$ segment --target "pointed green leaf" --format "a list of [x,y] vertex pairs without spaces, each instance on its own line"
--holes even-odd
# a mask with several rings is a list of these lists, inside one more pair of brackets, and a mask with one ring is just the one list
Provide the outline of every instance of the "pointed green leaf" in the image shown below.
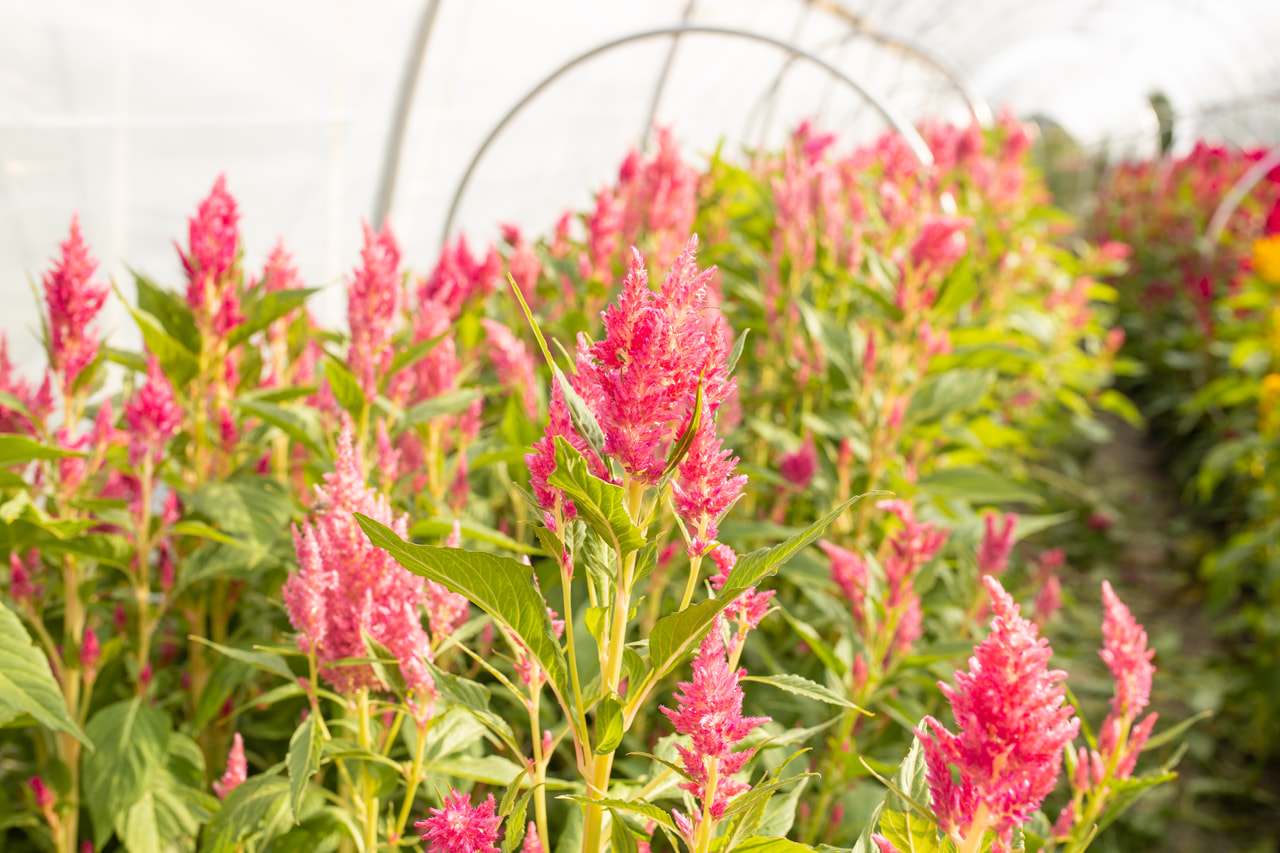
[[246,318],[245,322],[233,328],[228,335],[228,346],[234,346],[245,341],[254,334],[263,330],[296,308],[304,304],[311,294],[318,292],[318,287],[304,289],[288,289],[262,293],[255,289],[245,301],[243,312]]
[[27,436],[15,434],[0,435],[0,467],[7,467],[28,462],[37,459],[53,459],[78,456],[84,456],[84,454],[47,446]]
[[904,812],[885,808],[881,814],[879,821],[879,833],[892,842],[903,853],[937,853],[940,849],[936,827],[925,818],[913,812]]
[[611,847],[612,853],[638,853],[638,845],[635,837],[625,823],[616,813],[611,810],[612,817],[611,824]]
[[312,778],[319,768],[323,743],[322,733],[319,727],[315,725],[314,717],[309,715],[295,731],[290,742],[287,762],[289,771],[289,802],[296,819],[304,795]]
[[538,589],[532,568],[510,558],[459,549],[418,545],[405,542],[390,528],[356,512],[355,517],[373,544],[388,551],[398,563],[410,571],[442,584],[452,592],[465,596],[501,624],[528,647],[547,672],[553,686],[564,700],[570,696],[566,660],[552,628],[545,601]]
[[578,795],[566,795],[558,798],[577,803],[581,805],[597,805],[634,814],[647,820],[651,820],[673,832],[677,830],[669,814],[663,808],[644,802],[634,802],[616,799],[593,799]]
[[190,306],[185,299],[174,293],[164,290],[147,277],[135,272],[134,276],[137,293],[137,304],[139,309],[154,318],[166,332],[192,354],[198,354],[201,347],[201,339],[196,327]]
[[358,380],[349,368],[339,360],[330,355],[324,360],[324,376],[328,383],[336,401],[354,418],[358,419],[367,402],[364,392]]
[[164,373],[177,390],[181,391],[199,374],[199,363],[195,354],[162,328],[160,322],[149,313],[134,308],[126,303],[127,307],[140,331],[147,348],[158,360]]
[[828,687],[798,675],[789,673],[769,676],[745,676],[740,681],[750,681],[768,684],[790,693],[834,705],[840,706],[868,713]]
[[97,712],[87,725],[87,734],[97,747],[84,761],[84,798],[88,805],[93,822],[95,843],[100,849],[110,836],[113,828],[156,782],[156,778],[163,768],[170,731],[168,717],[161,711],[136,698],[115,703]]
[[580,516],[619,553],[624,555],[640,549],[646,544],[645,536],[630,517],[625,504],[625,493],[621,486],[606,482],[591,475],[581,454],[560,435],[554,438],[556,468],[548,478],[548,483],[563,490],[568,498],[573,500]]
[[623,736],[623,707],[616,695],[611,694],[604,697],[596,707],[595,726],[595,738],[596,742],[595,751],[596,755],[606,755],[616,749]]
[[291,680],[295,678],[286,661],[278,654],[274,652],[236,648],[217,643],[196,635],[189,635],[188,639],[202,644],[214,649],[222,654],[232,658],[252,665],[263,670]]
[[43,725],[55,731],[67,731],[92,749],[92,744],[68,712],[64,699],[43,652],[35,647],[16,614],[0,603],[0,711],[11,708],[12,718],[25,712]]
[[753,836],[745,840],[733,848],[727,853],[813,853],[814,849],[804,844],[780,837]]
[[288,436],[311,451],[323,457],[327,456],[327,452],[324,448],[319,420],[314,411],[308,408],[288,408],[261,400],[237,398],[232,401],[234,406],[246,414],[256,417],[265,423],[278,428]]
[[206,827],[200,853],[235,853],[249,839],[262,833],[293,824],[289,801],[289,781],[276,775],[261,774],[251,777],[232,791]]
[[480,388],[469,387],[442,394],[424,401],[405,411],[402,426],[406,428],[431,421],[446,415],[455,414],[466,410],[474,401],[483,395]]

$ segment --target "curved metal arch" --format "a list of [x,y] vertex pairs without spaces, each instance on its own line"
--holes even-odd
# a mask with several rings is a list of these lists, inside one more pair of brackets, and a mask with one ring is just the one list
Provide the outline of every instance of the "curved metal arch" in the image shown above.
[[1223,198],[1210,220],[1202,241],[1201,252],[1207,256],[1214,252],[1229,219],[1251,190],[1266,177],[1269,172],[1280,165],[1280,145],[1269,151],[1266,157],[1256,163],[1240,177]]
[[447,241],[462,198],[481,159],[508,124],[545,89],[566,73],[586,61],[620,46],[655,38],[678,36],[687,33],[735,37],[770,45],[811,61],[854,90],[872,105],[887,123],[904,137],[917,160],[924,166],[932,165],[933,158],[929,148],[915,128],[889,104],[837,67],[803,48],[780,39],[746,30],[708,25],[682,25],[638,32],[609,41],[581,54],[562,65],[536,85],[510,109],[484,139],[467,166],[451,201],[441,233],[441,244]]
[[[964,75],[935,56],[923,47],[905,39],[854,24],[844,36],[819,48],[824,51],[830,49],[841,50],[857,39],[864,38],[902,54],[938,72],[961,97],[975,122],[982,128],[989,127],[993,121],[991,109],[984,99],[973,90]],[[770,104],[763,123],[766,128],[771,118],[773,102],[779,92],[783,80],[795,62],[795,57],[791,56],[779,71],[772,85],[762,99]]]

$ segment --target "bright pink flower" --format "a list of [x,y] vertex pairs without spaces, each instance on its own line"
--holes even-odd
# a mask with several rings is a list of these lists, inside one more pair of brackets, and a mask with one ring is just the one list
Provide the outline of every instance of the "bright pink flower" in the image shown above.
[[973,227],[973,220],[968,217],[937,216],[925,218],[920,234],[911,247],[910,256],[916,267],[931,276],[944,276],[965,254],[968,248],[965,232]]
[[535,442],[530,453],[525,455],[525,460],[530,472],[530,484],[549,525],[554,528],[554,513],[556,505],[561,505],[565,520],[576,517],[576,508],[571,500],[566,500],[561,489],[549,485],[548,479],[556,468],[554,437],[559,436],[564,438],[587,459],[593,475],[606,478],[607,473],[598,457],[583,438],[574,429],[559,378],[553,379],[549,413],[549,422],[542,438]]
[[469,795],[451,789],[444,799],[443,808],[430,808],[430,818],[415,822],[415,827],[422,831],[422,840],[428,841],[428,853],[499,853],[496,843],[497,835],[502,819],[496,812],[496,805],[492,793],[478,806],[472,807]]
[[[739,638],[747,630],[755,629],[768,613],[770,602],[776,593],[771,590],[762,592],[752,588],[743,592],[727,606],[723,612],[728,620],[739,623]],[[722,589],[737,561],[737,554],[728,545],[719,545],[710,552],[718,572],[709,579],[714,589],[718,592]]]
[[494,247],[489,247],[482,262],[470,253],[465,236],[461,236],[453,244],[446,243],[430,276],[420,284],[417,294],[420,305],[435,303],[443,307],[446,313],[446,321],[451,321],[458,316],[464,303],[473,298],[482,299],[498,287],[502,280],[502,258]]
[[679,252],[686,235],[691,231],[697,214],[698,171],[683,161],[672,130],[668,127],[655,127],[655,145],[652,157],[643,158],[634,152],[628,157],[620,171],[616,195],[625,207],[622,230],[623,237],[634,245],[641,229],[647,231],[654,246],[653,261],[657,268],[665,268]]
[[185,253],[177,247],[188,278],[187,299],[200,327],[220,335],[243,321],[239,308],[239,296],[231,278],[240,248],[237,204],[225,187],[225,176],[219,175],[208,197],[199,204],[196,215],[189,219],[189,249]]
[[38,776],[33,776],[28,779],[28,784],[31,789],[35,799],[37,807],[43,812],[50,812],[56,800],[56,796],[54,792],[44,781],[42,777]]
[[517,226],[505,223],[502,227],[503,238],[511,247],[508,263],[509,272],[527,299],[532,299],[539,279],[542,273],[542,265],[532,245],[522,234]]
[[325,475],[325,485],[316,487],[316,507],[311,520],[293,529],[299,569],[287,579],[282,592],[291,623],[299,633],[299,647],[317,653],[321,672],[342,694],[383,686],[370,666],[330,666],[335,660],[365,656],[364,632],[395,654],[402,674],[412,689],[431,697],[435,687],[423,661],[430,659],[430,643],[420,621],[420,612],[428,603],[423,578],[399,566],[388,552],[372,545],[351,514],[357,511],[394,529],[402,537],[407,535],[407,518],[394,516],[388,499],[366,486],[358,453],[353,447],[350,424],[346,425],[340,438],[334,472]]
[[[294,290],[302,287],[301,277],[291,254],[286,250],[283,239],[279,239],[266,260],[260,286],[268,293],[284,290]],[[266,334],[269,342],[274,346],[282,347],[286,344],[287,331],[293,311],[291,313],[275,321],[269,326]]]
[[395,330],[394,325],[400,282],[400,250],[388,223],[377,233],[362,221],[364,242],[361,252],[361,264],[349,279],[347,288],[348,300],[347,317],[351,335],[348,364],[359,382],[367,400],[371,403],[377,396],[379,379],[389,366],[393,356],[390,345]]
[[529,821],[522,844],[522,853],[544,853],[544,847],[538,834],[535,821]]
[[861,624],[864,617],[864,607],[867,583],[867,566],[862,557],[855,553],[825,540],[819,540],[818,545],[828,557],[832,579],[850,603],[855,622]]
[[1019,516],[1014,513],[1005,514],[1002,526],[998,521],[998,514],[993,512],[985,515],[985,533],[977,553],[978,568],[982,574],[999,575],[1005,571],[1014,542],[1014,535]]
[[738,458],[729,450],[723,448],[721,439],[717,437],[715,420],[708,414],[704,414],[687,454],[678,467],[678,474],[673,483],[673,500],[676,511],[695,534],[689,553],[700,553],[718,537],[718,523],[725,514],[741,495],[748,479],[746,475],[735,474]]
[[30,416],[8,408],[0,402],[0,433],[23,433],[30,434],[34,432],[36,422],[42,423],[52,409],[52,396],[49,373],[45,374],[44,382],[38,390],[33,391],[26,380],[14,374],[13,364],[9,359],[6,334],[0,331],[0,392],[10,393],[23,404]]
[[490,359],[502,385],[512,391],[521,393],[526,412],[533,416],[537,411],[537,401],[535,389],[534,363],[524,342],[518,339],[506,325],[488,318],[484,318],[480,321],[487,332]]
[[92,680],[96,672],[96,667],[101,655],[101,647],[96,633],[91,626],[86,626],[81,644],[79,659],[81,668],[84,670],[86,679]]
[[[957,841],[988,828],[995,831],[1001,848],[1008,851],[1012,830],[1022,824],[1053,788],[1061,765],[1063,748],[1075,737],[1080,724],[1069,704],[1064,704],[1063,672],[1047,669],[1052,650],[1033,624],[1019,615],[1019,608],[994,577],[983,578],[992,602],[991,634],[975,648],[968,672],[956,672],[954,687],[941,682],[939,686],[951,705],[960,733],[956,736],[933,717],[925,717],[925,730],[915,730],[925,752],[932,806],[943,830]],[[959,783],[953,782],[952,766],[959,771]],[[985,812],[987,821],[974,821]]]
[[[32,569],[27,563],[20,559],[17,553],[11,551],[9,556],[11,571],[8,592],[13,601],[20,606],[24,606],[30,603],[35,595],[36,591],[32,581]],[[38,552],[33,550],[28,554],[33,555],[38,559]],[[38,561],[34,565],[38,568]]]
[[705,785],[710,781],[711,760],[718,763],[718,782],[711,793],[710,814],[716,819],[723,815],[729,799],[747,790],[749,786],[730,778],[742,769],[755,750],[733,752],[734,747],[756,727],[769,721],[769,717],[742,717],[743,692],[738,680],[746,673],[745,668],[734,671],[730,668],[721,636],[721,625],[718,617],[703,642],[693,663],[693,679],[689,682],[680,682],[676,693],[677,709],[659,708],[671,720],[676,732],[691,737],[691,748],[677,745],[685,769],[693,781],[681,783],[680,787],[702,800],[706,797]]
[[247,779],[247,765],[242,736],[238,732],[234,734],[232,746],[228,756],[224,773],[220,780],[213,785],[214,790],[220,800],[225,800],[230,793]]
[[1152,679],[1155,668],[1151,661],[1156,650],[1147,648],[1147,634],[1115,594],[1109,582],[1102,581],[1102,592],[1105,616],[1103,624],[1104,646],[1100,653],[1116,682],[1115,694],[1111,702],[1113,716],[1132,721],[1148,705]]
[[623,227],[623,207],[610,188],[604,187],[597,195],[593,212],[586,217],[588,254],[581,260],[586,278],[597,280],[610,288],[613,284],[613,267]]
[[889,839],[882,835],[874,833],[870,835],[871,840],[875,843],[880,853],[903,853]]
[[798,491],[802,491],[807,488],[817,470],[817,453],[812,436],[810,434],[796,451],[783,454],[780,458],[779,469],[782,476],[790,485]]
[[1043,627],[1062,606],[1061,591],[1061,583],[1057,575],[1049,575],[1041,584],[1035,602],[1034,614],[1037,625]]
[[659,294],[650,289],[642,256],[633,250],[632,264],[617,302],[604,311],[605,340],[592,344],[580,335],[578,347],[578,373],[573,384],[595,412],[605,436],[604,452],[620,461],[625,470],[645,483],[656,483],[665,467],[667,450],[690,417],[700,377],[704,383],[705,417],[709,417],[733,385],[723,366],[712,358],[722,350],[717,318],[709,322],[703,315],[709,283],[715,268],[699,272],[695,260],[697,237],[691,238],[684,254],[675,262]]
[[43,275],[43,286],[48,315],[50,367],[58,375],[63,393],[68,394],[78,375],[96,358],[99,342],[93,323],[101,309],[109,292],[108,285],[90,281],[97,265],[82,237],[78,217],[73,215],[69,238],[61,244],[61,255],[54,263],[54,267]]
[[177,404],[171,383],[161,369],[159,361],[155,356],[150,356],[147,368],[147,381],[136,391],[125,405],[124,416],[129,428],[129,453],[131,464],[138,465],[142,459],[149,457],[155,462],[159,462],[165,445],[177,431],[182,422],[182,412]]

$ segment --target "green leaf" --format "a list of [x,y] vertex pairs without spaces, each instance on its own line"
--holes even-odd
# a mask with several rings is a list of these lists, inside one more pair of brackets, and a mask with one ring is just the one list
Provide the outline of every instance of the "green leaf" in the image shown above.
[[275,652],[236,648],[220,644],[196,635],[189,635],[188,639],[202,644],[214,649],[224,655],[249,664],[263,670],[283,677],[290,680],[295,678],[285,659]]
[[896,846],[903,853],[936,853],[940,848],[936,827],[925,818],[915,813],[898,811],[886,808],[880,815],[879,824],[879,832]]
[[455,776],[485,784],[497,786],[508,786],[523,772],[523,768],[506,758],[495,755],[480,756],[460,755],[431,762],[429,769],[434,773]]
[[288,408],[268,402],[240,397],[233,400],[233,405],[244,413],[256,417],[266,423],[277,428],[312,452],[322,457],[329,455],[324,447],[319,418],[313,410],[304,407],[296,408]]
[[602,480],[591,475],[581,454],[560,435],[554,438],[556,468],[548,478],[548,483],[563,490],[568,498],[573,500],[580,517],[610,544],[622,557],[641,548],[647,543],[644,534],[630,517],[625,504],[626,497],[622,487]]
[[472,387],[460,389],[433,397],[415,405],[405,411],[402,426],[409,427],[429,422],[446,415],[455,414],[466,410],[474,401],[482,396],[481,389]]
[[192,354],[199,354],[201,347],[201,338],[195,324],[191,309],[186,300],[171,292],[164,290],[147,277],[135,272],[134,276],[137,293],[138,308],[152,317],[158,322],[165,332]]
[[663,808],[644,802],[634,802],[610,798],[594,799],[579,795],[563,795],[559,799],[577,803],[581,805],[598,805],[606,808],[618,810],[630,813],[647,820],[651,820],[670,831],[678,832],[669,814]]
[[324,377],[328,382],[336,401],[354,418],[359,419],[362,411],[367,403],[365,395],[358,380],[348,367],[330,354],[324,360]]
[[146,346],[159,362],[164,373],[177,390],[181,391],[199,374],[199,363],[195,353],[166,331],[158,320],[149,313],[134,308],[126,302],[126,306],[133,318],[141,333]]
[[[156,783],[156,778],[163,766],[170,732],[168,718],[163,712],[136,698],[115,703],[99,711],[87,724],[87,734],[96,748],[84,761],[84,800],[88,805],[93,822],[95,843],[99,848],[107,841],[117,821],[125,820],[127,814]],[[133,820],[141,820],[143,815],[134,815]]]
[[268,835],[291,824],[293,816],[290,807],[289,781],[276,775],[259,774],[251,777],[231,791],[205,830],[201,853],[233,853],[251,838],[264,834]]
[[[813,853],[813,847],[781,837],[754,836],[745,840],[733,848],[727,853]],[[904,849],[904,853],[910,852]]]
[[448,332],[444,332],[427,340],[419,342],[407,347],[398,348],[386,372],[386,378],[390,378],[400,371],[422,359],[442,340],[447,336]]
[[312,778],[319,769],[323,742],[322,731],[315,724],[314,716],[309,715],[295,731],[290,742],[287,761],[289,772],[289,803],[296,820],[302,800]]
[[769,684],[790,693],[826,703],[869,713],[828,687],[795,674],[781,674],[770,676],[744,676],[741,681],[751,681]]
[[304,303],[313,294],[319,291],[319,288],[288,289],[262,293],[256,288],[245,301],[243,311],[246,321],[232,329],[228,336],[228,346],[234,346],[245,341],[254,334],[265,329],[273,323]]
[[973,466],[943,469],[921,476],[918,481],[920,491],[931,496],[950,499],[955,498],[966,500],[972,505],[1015,503],[1019,502],[1037,505],[1044,503],[1041,496],[1022,487],[1010,479],[986,467]]
[[672,448],[670,452],[662,473],[664,477],[674,471],[688,453],[699,428],[703,414],[703,392],[704,384],[703,377],[700,376],[696,392],[693,410],[690,420],[684,432]]
[[924,753],[918,737],[913,737],[911,747],[901,763],[892,780],[886,779],[875,771],[864,759],[860,759],[863,766],[883,784],[889,789],[890,793],[885,802],[885,809],[901,811],[909,809],[933,821],[933,815],[926,804],[929,800],[929,791]]
[[638,845],[635,837],[622,819],[611,809],[612,818],[611,823],[611,847],[612,853],[638,853]]
[[929,377],[912,397],[906,411],[905,418],[908,423],[924,423],[940,420],[951,412],[963,411],[978,404],[986,395],[995,379],[995,371],[956,369]]
[[605,755],[614,751],[621,741],[624,733],[623,728],[623,705],[615,694],[611,694],[604,697],[597,706],[595,714],[595,755]]
[[41,724],[55,731],[68,732],[92,749],[94,745],[67,711],[66,703],[43,652],[35,647],[17,615],[0,603],[0,710],[7,708],[12,710],[11,720],[21,713],[29,714]]
[[1186,718],[1173,726],[1149,738],[1142,747],[1143,752],[1158,748],[1177,739],[1193,725],[1198,722],[1213,716],[1213,711],[1206,710]]
[[545,601],[538,590],[533,569],[511,558],[460,549],[437,547],[407,543],[388,527],[357,512],[354,516],[373,544],[388,551],[399,564],[410,571],[442,584],[452,592],[465,596],[496,620],[526,645],[548,673],[551,683],[564,701],[568,701],[571,695],[565,658],[552,628]]
[[38,459],[53,459],[78,456],[84,456],[84,454],[47,446],[27,436],[15,434],[2,434],[0,438],[0,467],[8,467]]
[[[464,538],[484,542],[508,550],[533,556],[546,556],[548,552],[536,547],[524,544],[492,528],[470,521],[461,521],[460,528]],[[435,519],[423,519],[413,524],[409,531],[410,538],[434,538],[446,536],[452,532],[452,522]]]

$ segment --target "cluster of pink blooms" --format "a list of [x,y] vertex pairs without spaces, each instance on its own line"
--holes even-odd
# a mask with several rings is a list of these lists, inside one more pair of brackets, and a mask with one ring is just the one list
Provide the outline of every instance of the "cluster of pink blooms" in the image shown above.
[[318,508],[310,520],[293,530],[299,568],[286,581],[283,591],[284,602],[302,650],[316,653],[321,673],[341,693],[352,694],[361,689],[383,687],[370,665],[332,666],[344,657],[366,657],[365,632],[395,654],[405,681],[429,705],[433,702],[434,684],[424,662],[431,657],[429,638],[421,624],[419,612],[430,604],[424,580],[398,565],[389,553],[372,545],[351,514],[359,512],[394,529],[402,537],[407,534],[406,517],[394,518],[388,499],[365,485],[363,468],[348,425],[339,439],[335,469],[316,490]]
[[1035,620],[1042,628],[1061,606],[1061,582],[1057,574],[1065,563],[1065,554],[1061,548],[1053,548],[1042,551],[1035,561],[1032,583],[1039,590],[1035,603]]
[[1015,531],[1019,516],[1014,513],[1005,514],[1002,524],[997,513],[989,512],[984,517],[985,531],[977,553],[977,560],[980,573],[984,575],[1001,575],[1005,571],[1014,543]]
[[124,416],[129,429],[129,453],[131,462],[136,465],[146,458],[158,463],[167,442],[177,431],[182,421],[183,413],[176,401],[172,385],[163,372],[157,358],[152,355],[147,364],[147,379],[143,386],[134,393],[125,405]]
[[400,249],[388,225],[376,232],[366,223],[362,223],[364,243],[361,252],[361,263],[348,282],[348,322],[351,335],[348,363],[368,401],[372,403],[378,392],[378,379],[388,368],[393,355],[390,345],[393,334],[400,287]]
[[239,294],[234,270],[240,250],[238,230],[239,214],[235,200],[225,189],[225,176],[219,175],[210,194],[199,204],[196,215],[189,220],[189,249],[185,252],[177,248],[188,278],[187,301],[191,305],[198,328],[219,336],[244,321],[240,309]]
[[61,244],[61,255],[43,277],[43,287],[47,307],[50,367],[57,376],[64,396],[68,396],[79,374],[96,359],[99,346],[98,336],[93,324],[109,293],[107,285],[90,281],[97,265],[82,237],[78,217],[73,216],[69,238]]
[[1149,703],[1154,666],[1151,661],[1156,650],[1147,648],[1147,633],[1116,595],[1108,581],[1102,581],[1104,616],[1102,628],[1104,643],[1099,653],[1115,681],[1115,690],[1111,703],[1111,710],[1100,728],[1097,751],[1081,747],[1077,750],[1075,773],[1071,781],[1074,797],[1063,810],[1054,827],[1055,836],[1066,837],[1075,821],[1077,800],[1086,793],[1106,797],[1110,781],[1129,779],[1133,774],[1137,759],[1152,731],[1159,714],[1152,712],[1138,722],[1138,717]]
[[50,373],[46,372],[43,382],[38,389],[33,389],[25,379],[14,375],[14,367],[8,355],[7,337],[0,332],[0,392],[10,394],[21,403],[26,412],[9,408],[0,401],[0,432],[31,434],[35,432],[37,423],[42,423],[53,407]]
[[213,784],[214,790],[220,800],[225,800],[230,793],[247,779],[247,764],[242,736],[238,732],[234,734],[232,746],[229,752],[223,776]]
[[818,544],[828,558],[831,576],[833,581],[849,603],[855,623],[861,627],[865,614],[865,602],[868,576],[866,562],[859,554],[822,539]]
[[415,827],[421,831],[422,840],[428,842],[428,853],[499,853],[496,843],[498,832],[502,819],[496,812],[496,804],[492,794],[477,806],[472,807],[469,795],[451,789],[444,799],[442,808],[431,808],[427,819],[415,822]]
[[[993,830],[997,838],[992,850],[1008,852],[1013,830],[1022,824],[1053,789],[1061,764],[1064,747],[1074,738],[1080,726],[1070,705],[1064,703],[1063,671],[1047,669],[1053,651],[993,576],[983,578],[992,601],[991,633],[975,648],[968,672],[956,672],[954,686],[939,684],[950,704],[960,732],[955,735],[931,716],[924,719],[924,730],[915,731],[924,750],[932,807],[943,831],[958,843],[975,833]],[[953,777],[952,767],[959,771],[958,783]]]
[[[756,628],[768,613],[771,600],[776,594],[774,590],[762,591],[752,588],[745,591],[727,605],[723,612],[726,619],[737,625],[737,630],[730,636],[729,651],[732,655],[744,643],[747,632]],[[717,570],[710,579],[713,589],[718,592],[722,590],[732,570],[737,562],[738,556],[732,548],[722,544],[713,548],[710,553]]]
[[884,606],[888,614],[897,614],[897,623],[889,655],[904,655],[922,634],[922,616],[919,599],[914,589],[914,580],[920,569],[933,558],[946,542],[949,531],[939,529],[931,522],[919,523],[910,504],[900,499],[880,500],[876,506],[897,516],[903,525],[889,538],[889,552],[883,563],[886,586]]
[[[727,659],[721,623],[718,617],[701,644],[693,663],[692,681],[678,683],[676,710],[660,707],[661,712],[670,719],[676,732],[691,737],[691,747],[677,746],[684,769],[692,781],[681,782],[680,786],[703,804],[705,811],[713,821],[721,818],[730,800],[749,789],[749,784],[733,779],[755,752],[751,749],[734,752],[735,747],[754,729],[771,718],[742,716],[743,692],[739,682],[746,670],[732,670]],[[697,811],[690,817],[674,811],[673,818],[685,837],[691,841],[702,816]],[[714,788],[706,790],[714,777]]]
[[[700,390],[702,399],[701,416],[687,453],[679,463],[673,485],[675,508],[692,531],[691,553],[701,554],[715,539],[719,520],[739,496],[747,478],[734,473],[737,461],[716,434],[715,413],[735,389],[735,380],[727,374],[725,337],[719,315],[707,312],[707,288],[715,268],[699,271],[695,259],[697,240],[695,236],[674,264],[659,292],[650,289],[643,259],[636,251],[618,301],[604,312],[605,338],[596,344],[579,337],[574,389],[594,415],[604,434],[603,453],[617,461],[628,477],[647,485],[656,484],[662,476],[674,441],[689,428]],[[550,426],[527,457],[533,489],[551,522],[559,506],[567,518],[575,513],[546,479],[555,470],[553,437],[561,436],[586,456],[594,475],[607,478],[607,468],[574,430],[562,390],[556,382],[552,387]]]

